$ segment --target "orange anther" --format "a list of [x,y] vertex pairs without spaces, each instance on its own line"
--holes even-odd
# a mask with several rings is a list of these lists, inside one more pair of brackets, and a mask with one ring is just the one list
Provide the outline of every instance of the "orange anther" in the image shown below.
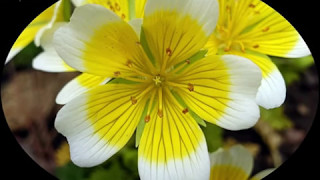
[[189,83],[188,84],[188,89],[190,92],[194,91],[194,87],[193,84]]
[[132,68],[133,64],[131,60],[128,60],[126,64],[126,66],[129,66],[127,67]]
[[255,5],[251,3],[252,4],[249,4],[250,9],[251,8],[255,8],[257,6]]
[[119,72],[121,71],[116,71],[115,73],[114,71],[114,76],[118,77],[118,75],[119,77],[121,73]]
[[189,112],[188,109],[189,108],[185,108],[182,112],[185,114]]
[[158,113],[158,115],[161,119],[163,116],[163,111],[160,109],[159,109],[157,115]]
[[150,120],[150,115],[147,115],[144,120],[145,120],[145,121],[147,124]]
[[169,48],[167,48],[166,51],[166,53],[168,56],[172,56],[172,50]]
[[134,105],[137,103],[137,99],[135,97],[131,96],[131,100],[133,106]]
[[266,32],[270,30],[270,27],[267,27],[263,29],[262,32]]

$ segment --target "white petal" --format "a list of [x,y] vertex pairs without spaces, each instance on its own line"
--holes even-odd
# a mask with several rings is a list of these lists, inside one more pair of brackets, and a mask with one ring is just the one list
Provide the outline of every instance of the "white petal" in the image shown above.
[[68,66],[60,57],[55,51],[46,51],[41,53],[35,57],[32,63],[33,68],[34,68],[38,70],[49,72],[71,72],[76,71],[76,70]]
[[[243,146],[239,145],[235,145],[229,149],[224,149],[220,148],[215,152],[210,154],[211,168],[211,176],[216,178],[213,180],[215,180],[219,177],[221,179],[231,179],[237,177],[244,177],[248,178],[250,175],[253,168],[253,157],[248,150],[246,150]],[[237,171],[231,171],[233,170],[231,169],[235,170]],[[222,170],[221,172],[219,171]]]
[[67,103],[76,97],[91,89],[96,87],[107,83],[110,79],[110,78],[103,77],[91,75],[89,74],[83,73],[72,80],[64,86],[58,94],[56,98],[56,103],[59,104],[65,104]]
[[191,18],[195,19],[199,22],[200,26],[203,26],[203,30],[207,33],[208,37],[211,34],[215,27],[217,23],[219,14],[219,9],[218,7],[219,5],[217,0],[174,0],[176,1],[168,0],[148,0],[146,4],[145,11],[145,16],[148,16],[158,11],[171,11],[178,12],[180,15],[185,16],[191,16]]
[[308,47],[303,38],[299,35],[299,39],[296,45],[295,46],[285,57],[290,58],[295,58],[304,57],[310,55],[311,55],[310,49]]
[[257,94],[256,100],[259,105],[267,109],[275,108],[281,106],[285,100],[286,94],[286,87],[285,82],[279,70],[277,68],[272,71],[274,72],[269,73],[268,76],[263,78]]
[[276,169],[274,168],[269,168],[271,169],[267,169],[262,171],[258,173],[249,180],[260,180],[264,178],[270,174]]
[[108,159],[125,145],[133,134],[142,113],[144,107],[145,101],[139,99],[136,104],[132,104],[130,97],[138,95],[137,86],[133,85],[111,85],[107,84],[93,89],[82,95],[74,99],[64,106],[57,114],[55,122],[55,129],[66,137],[70,147],[70,153],[71,159],[77,166],[84,167],[91,167],[100,164]]
[[36,46],[40,46],[40,41],[42,36],[45,32],[46,31],[52,28],[54,23],[55,23],[56,20],[59,12],[60,7],[62,7],[61,5],[62,0],[58,0],[60,1],[56,2],[53,16],[52,17],[52,18],[48,24],[47,24],[38,31],[35,37],[34,42]]

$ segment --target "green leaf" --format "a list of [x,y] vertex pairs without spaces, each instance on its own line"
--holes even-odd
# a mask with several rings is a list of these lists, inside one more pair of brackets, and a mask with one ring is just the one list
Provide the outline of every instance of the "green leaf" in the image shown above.
[[308,56],[300,58],[289,58],[271,57],[271,58],[273,61],[275,63],[282,74],[287,85],[299,80],[300,78],[301,73],[305,72],[307,68],[308,68],[314,64],[314,59],[311,55],[309,56]]
[[72,12],[72,6],[70,0],[63,0],[62,2],[63,10],[63,14],[64,20],[69,22],[70,20],[70,19]]
[[206,138],[206,140],[209,152],[213,152],[215,151],[223,145],[223,129],[214,124],[208,123],[206,127],[202,127],[203,132]]
[[[196,122],[205,127],[206,127],[206,124],[202,118],[201,118],[189,108],[188,109],[188,110],[190,114],[196,121]],[[186,108],[188,107],[181,97],[175,92],[173,91],[171,91],[173,95],[180,104],[182,106]]]
[[41,47],[37,47],[34,43],[35,42],[33,42],[28,45],[14,57],[13,58],[12,60],[16,68],[20,69],[31,68],[32,68],[32,62],[35,57],[40,53],[43,51]]
[[138,147],[140,142],[141,137],[146,123],[145,124],[145,120],[144,120],[147,114],[147,108],[149,103],[150,102],[146,103],[144,110],[140,118],[140,120],[136,130],[136,136],[135,147]]
[[71,162],[69,162],[69,163],[62,167],[57,168],[55,174],[60,180],[71,180],[69,179],[76,180],[85,180],[85,169],[83,168],[81,168],[75,165]]
[[261,108],[260,107],[261,116],[261,120],[267,123],[273,128],[277,130],[284,130],[288,128],[292,127],[292,123],[288,117],[284,114],[284,110],[282,106],[281,107],[273,109],[268,110]]
[[156,63],[156,62],[154,58],[153,54],[152,54],[148,44],[146,40],[145,34],[143,26],[141,27],[140,42],[143,48],[149,59],[152,63],[154,66]]
[[101,167],[95,169],[90,175],[88,179],[89,180],[104,180],[108,179],[117,180],[122,180],[126,178],[124,178],[125,174],[122,169],[118,162],[115,161],[115,162],[111,164],[111,166],[107,169],[105,169]]
[[140,82],[136,82],[121,78],[115,78],[111,80],[107,83],[110,84],[137,84]]

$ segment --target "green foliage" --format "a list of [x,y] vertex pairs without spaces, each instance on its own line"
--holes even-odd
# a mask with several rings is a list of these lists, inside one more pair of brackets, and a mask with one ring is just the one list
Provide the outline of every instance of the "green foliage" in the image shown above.
[[273,61],[277,66],[282,74],[287,85],[299,80],[300,78],[301,73],[303,73],[308,68],[312,65],[314,64],[314,60],[312,56],[310,56],[312,55],[300,58],[294,58],[290,59],[286,58],[272,57],[271,58]]
[[38,47],[32,42],[14,57],[12,61],[17,69],[21,69],[32,68],[32,62],[33,58],[35,58],[41,51],[42,53],[42,48]]
[[279,130],[283,130],[292,127],[292,123],[288,117],[284,114],[284,110],[282,106],[281,107],[273,109],[268,110],[261,108],[260,107],[261,120],[266,122],[274,129]]
[[208,122],[206,127],[202,127],[202,129],[206,138],[206,140],[209,152],[213,152],[215,151],[223,145],[223,129],[213,124],[209,123]]
[[69,163],[62,167],[56,169],[56,174],[55,172],[56,177],[57,177],[61,180],[85,180],[85,173],[86,169],[84,168],[79,167],[75,165],[71,162],[69,162]]
[[65,21],[70,21],[71,13],[72,15],[73,8],[72,4],[70,0],[64,0],[62,1],[63,11],[63,16]]

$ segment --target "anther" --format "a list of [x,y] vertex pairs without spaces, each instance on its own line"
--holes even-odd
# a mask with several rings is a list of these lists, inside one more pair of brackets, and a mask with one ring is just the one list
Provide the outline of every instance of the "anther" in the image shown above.
[[263,29],[262,32],[266,32],[270,30],[270,27],[267,27]]
[[163,111],[160,109],[159,109],[157,115],[158,113],[158,115],[161,119],[163,116]]
[[251,8],[255,8],[257,6],[255,5],[251,3],[252,4],[249,4],[250,9]]
[[109,5],[110,11],[111,9],[114,13],[115,11],[115,10],[113,6],[111,5]]
[[133,105],[137,103],[137,99],[135,97],[131,96],[131,100],[132,104]]
[[184,113],[182,114],[185,114],[189,112],[188,109],[189,108],[185,108],[182,112]]
[[190,60],[188,58],[185,62],[188,64],[190,64]]
[[133,64],[131,60],[128,60],[126,64],[126,66],[129,66],[127,67],[132,68]]
[[166,51],[166,53],[168,56],[172,56],[172,50],[169,48],[167,48]]
[[231,11],[231,8],[228,4],[226,7],[226,11],[229,12]]
[[194,91],[194,85],[190,83],[188,83],[188,89],[190,92]]
[[137,45],[141,45],[141,42],[136,42]]
[[118,77],[118,75],[119,77],[121,73],[119,72],[121,71],[116,71],[115,73],[114,71],[114,76]]
[[115,10],[120,11],[120,7],[118,3],[115,3]]
[[257,44],[253,46],[253,48],[257,48],[261,47]]
[[224,50],[226,52],[228,52],[232,49],[230,47],[226,47]]
[[147,115],[144,120],[145,120],[145,121],[147,124],[150,120],[150,115]]
[[125,14],[121,14],[121,18],[124,19],[126,18]]

